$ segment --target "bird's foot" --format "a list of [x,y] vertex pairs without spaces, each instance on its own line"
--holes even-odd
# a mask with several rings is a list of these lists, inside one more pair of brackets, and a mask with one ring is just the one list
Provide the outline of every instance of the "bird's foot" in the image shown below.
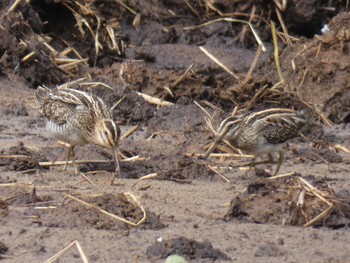
[[116,178],[120,179],[125,177],[123,176],[122,175],[120,171],[118,173],[116,172],[112,173],[112,174],[109,179],[110,185],[120,185],[125,183],[119,182],[115,182],[115,181]]
[[266,160],[264,161],[254,161],[246,163],[234,165],[230,166],[236,168],[243,167],[254,167],[258,165],[270,163],[275,163],[270,160]]

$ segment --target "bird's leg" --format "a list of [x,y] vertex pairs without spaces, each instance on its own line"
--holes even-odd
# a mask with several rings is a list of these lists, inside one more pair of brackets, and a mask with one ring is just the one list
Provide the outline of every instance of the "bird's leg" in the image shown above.
[[277,175],[278,172],[284,160],[284,154],[282,150],[280,151],[279,152],[279,157],[277,161],[277,167],[275,173],[274,172],[273,176]]
[[258,165],[270,163],[275,163],[274,159],[273,161],[273,157],[269,152],[268,157],[270,157],[266,160],[258,161],[254,161],[242,164],[240,164],[232,166],[233,167],[241,167],[254,166],[254,167]]
[[75,153],[74,149],[75,145],[71,146],[71,157],[75,172],[75,174],[78,174],[79,173],[78,168],[75,162]]
[[117,166],[115,172],[112,174],[111,185],[113,185],[115,179],[118,175],[120,178],[120,168],[119,161],[117,158],[116,164]]
[[121,173],[120,171],[120,167],[118,155],[118,150],[119,149],[116,148],[112,149],[112,152],[115,165],[115,170],[113,174],[112,172],[112,178],[110,182],[112,186],[114,182],[114,180],[118,175],[120,178]]
[[64,167],[64,172],[67,168],[67,166],[70,159],[71,159],[74,167],[75,173],[76,174],[78,174],[78,170],[75,162],[75,153],[74,149],[75,145],[69,145],[68,148],[67,157]]
[[71,153],[71,147],[73,146],[68,146],[67,153],[66,161],[64,166],[63,170],[66,171],[69,159],[70,159]]
[[216,141],[218,140],[214,141],[211,145],[203,155],[202,158],[205,159],[206,159],[209,155],[215,148],[218,142]]

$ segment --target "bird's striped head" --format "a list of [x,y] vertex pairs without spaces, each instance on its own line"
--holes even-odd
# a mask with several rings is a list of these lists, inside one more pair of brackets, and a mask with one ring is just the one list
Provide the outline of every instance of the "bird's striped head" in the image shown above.
[[119,127],[113,120],[109,119],[102,119],[96,124],[95,129],[94,143],[103,147],[109,148],[113,148],[117,147],[119,140],[120,134],[121,132]]
[[222,121],[219,126],[218,129],[219,137],[221,137],[221,139],[232,139],[236,137],[240,132],[240,124],[242,121],[243,120],[239,117],[241,116],[230,116]]
[[93,139],[95,144],[102,146],[102,147],[111,148],[115,165],[115,171],[119,176],[120,174],[120,169],[118,157],[118,144],[120,137],[121,132],[119,127],[113,120],[109,119],[103,119],[98,122],[97,123],[95,127],[95,135]]

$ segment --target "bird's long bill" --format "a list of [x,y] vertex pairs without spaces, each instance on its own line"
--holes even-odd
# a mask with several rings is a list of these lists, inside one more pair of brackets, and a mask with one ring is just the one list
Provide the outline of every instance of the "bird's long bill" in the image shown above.
[[237,120],[230,122],[227,123],[218,136],[205,153],[204,152],[203,158],[207,158],[211,152],[215,149],[218,144],[228,133],[230,129],[231,128],[231,133],[234,133],[238,128],[238,126],[235,126],[232,130],[232,127],[231,126],[237,123],[239,121]]
[[216,147],[219,142],[219,140],[215,140],[207,150],[202,157],[205,158],[207,158],[209,155]]
[[115,165],[115,170],[116,176],[120,176],[120,168],[118,156],[118,149],[119,148],[115,147],[113,149],[112,147],[112,152]]

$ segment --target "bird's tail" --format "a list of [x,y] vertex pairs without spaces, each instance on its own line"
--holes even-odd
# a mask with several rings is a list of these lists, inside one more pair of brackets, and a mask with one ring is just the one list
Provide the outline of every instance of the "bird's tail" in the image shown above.
[[38,86],[35,94],[37,102],[40,104],[41,104],[47,99],[49,95],[50,89],[44,86]]

